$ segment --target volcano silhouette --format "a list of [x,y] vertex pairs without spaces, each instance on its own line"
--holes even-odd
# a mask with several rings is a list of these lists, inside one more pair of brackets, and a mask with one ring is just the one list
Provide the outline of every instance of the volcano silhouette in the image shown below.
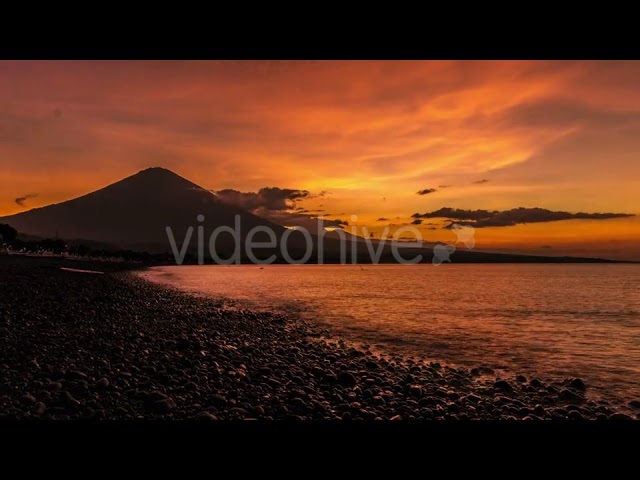
[[[99,190],[71,200],[0,218],[0,223],[9,224],[22,234],[45,238],[59,238],[69,242],[94,242],[101,245],[153,253],[170,253],[172,249],[167,230],[170,226],[177,251],[181,251],[189,228],[194,228],[186,251],[193,255],[201,245],[205,256],[209,256],[211,235],[217,227],[228,227],[238,234],[238,248],[234,237],[227,232],[215,237],[214,251],[225,259],[238,250],[246,262],[246,235],[255,227],[262,227],[274,233],[276,246],[262,249],[261,259],[273,254],[282,261],[281,248],[286,247],[291,259],[303,258],[309,245],[312,264],[319,254],[319,237],[311,235],[311,246],[300,231],[291,230],[222,201],[215,194],[164,168],[154,167],[142,171]],[[465,251],[458,247],[451,257],[455,262],[587,262],[603,260],[565,257],[545,257]],[[324,262],[343,262],[343,252],[357,252],[358,262],[370,263],[369,249],[362,238],[347,234],[344,244],[335,237],[335,233],[326,235],[322,242]],[[403,248],[408,259],[419,254],[430,263],[434,246],[424,244],[422,248]],[[381,253],[380,262],[385,263],[397,262],[389,245],[384,244]],[[252,242],[273,242],[274,238],[262,231],[252,236]]]
[[[242,237],[255,226],[267,226],[279,237],[285,228],[221,201],[213,193],[166,169],[156,167],[147,169],[92,193],[64,202],[1,218],[0,223],[8,223],[22,233],[35,236],[71,240],[78,239],[105,243],[119,247],[151,251],[166,251],[170,249],[166,228],[170,226],[179,248],[189,227],[194,227],[192,243],[195,248],[196,228],[202,225],[207,236],[218,226],[234,227],[235,217],[239,215]],[[231,235],[221,234],[219,238],[221,244],[231,244]],[[202,222],[198,221],[199,216],[205,217]]]

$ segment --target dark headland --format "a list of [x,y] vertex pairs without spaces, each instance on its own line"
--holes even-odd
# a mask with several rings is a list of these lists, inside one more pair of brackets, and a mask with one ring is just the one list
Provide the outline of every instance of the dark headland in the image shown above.
[[333,340],[323,327],[280,314],[225,309],[215,301],[191,296],[150,284],[126,272],[117,272],[127,265],[66,261],[79,269],[112,270],[100,275],[59,270],[65,260],[0,256],[0,326],[2,342],[0,414],[3,418],[76,419],[249,419],[623,419],[637,416],[635,401],[622,408],[591,398],[588,387],[579,378],[559,379],[555,384],[515,375],[498,380],[489,369],[455,369],[421,360],[392,356],[386,357]]

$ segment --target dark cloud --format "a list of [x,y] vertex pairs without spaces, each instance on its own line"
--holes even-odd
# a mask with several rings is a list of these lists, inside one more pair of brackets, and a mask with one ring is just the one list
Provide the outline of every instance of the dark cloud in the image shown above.
[[550,245],[543,245],[539,248],[546,249],[551,249],[554,248]]
[[389,219],[385,217],[381,217],[376,220],[378,221],[388,221]]
[[424,218],[446,218],[453,220],[462,225],[472,226],[478,228],[511,226],[528,223],[539,223],[573,219],[584,219],[601,220],[634,216],[633,214],[619,213],[586,213],[582,212],[574,213],[559,211],[555,211],[539,208],[527,208],[521,207],[503,211],[473,210],[456,209],[447,207],[422,214],[416,213],[412,217],[417,219]]
[[410,235],[412,234],[408,233],[400,236],[396,241],[403,242],[415,242],[417,239],[415,235]]
[[23,206],[25,205],[26,200],[32,199],[38,197],[38,194],[26,194],[26,195],[19,197],[15,199],[15,203],[18,205]]
[[332,219],[334,220],[330,220],[330,222],[334,222],[336,225],[341,226],[347,226],[349,225],[348,221],[344,221],[339,219]]
[[640,114],[637,110],[621,109],[606,109],[593,107],[589,105],[566,100],[561,98],[546,98],[542,100],[518,105],[500,114],[504,126],[547,127],[564,128],[580,124],[603,127],[618,127],[628,124],[635,124],[640,118]]
[[439,185],[438,188],[442,189],[446,188],[450,188],[453,186],[451,185]]
[[[315,234],[320,233],[326,227],[338,228],[348,223],[338,220],[330,220],[325,217],[332,214],[328,213],[323,209],[308,209],[297,205],[297,202],[329,195],[331,192],[323,191],[317,194],[313,194],[306,190],[286,189],[275,187],[267,187],[254,192],[243,192],[232,189],[226,189],[212,192],[222,201],[226,203],[248,211],[258,216],[277,224],[289,227],[303,227]],[[334,215],[343,215],[344,213]]]
[[437,190],[433,188],[426,188],[428,189],[423,189],[416,192],[419,195],[425,195],[436,192]]
[[487,183],[490,181],[487,179],[482,179],[472,182],[474,184],[482,184]]
[[410,223],[413,225],[418,225],[422,224],[422,219],[417,218],[415,219]]
[[287,210],[295,208],[295,201],[312,198],[311,194],[308,190],[283,189],[276,187],[265,187],[256,192],[242,192],[232,189],[219,190],[214,192],[218,198],[224,202],[246,210],[252,211],[261,208],[272,210]]

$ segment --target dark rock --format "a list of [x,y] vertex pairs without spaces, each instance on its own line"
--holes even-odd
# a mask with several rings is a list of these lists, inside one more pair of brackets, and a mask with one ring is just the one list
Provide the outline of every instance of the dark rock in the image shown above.
[[630,407],[636,409],[640,409],[640,400],[633,400],[628,403],[629,408]]
[[306,409],[307,406],[305,402],[301,398],[297,397],[294,398],[290,400],[290,405],[295,408],[298,409]]
[[33,411],[35,415],[39,416],[43,414],[46,410],[47,408],[45,404],[41,402],[39,402],[35,404]]
[[223,406],[227,404],[227,399],[225,396],[217,394],[213,394],[210,398],[212,402],[216,405]]
[[170,397],[162,392],[158,391],[153,391],[148,394],[147,398],[147,402],[150,408],[154,411],[158,413],[165,414],[169,413],[174,410],[177,406],[175,401]]
[[526,377],[522,375],[518,375],[516,378],[516,381],[522,383],[526,383],[527,381]]
[[536,388],[540,388],[542,385],[542,384],[539,379],[533,378],[529,383],[532,387]]
[[620,413],[613,413],[615,414],[611,414],[608,418],[610,420],[632,420],[634,419],[630,416],[626,414]]
[[62,393],[61,391],[61,399],[64,404],[68,407],[76,407],[80,405],[79,401],[73,397],[71,393],[67,391],[63,391]]
[[423,393],[423,389],[418,385],[410,385],[408,390],[411,395],[418,397],[422,396]]
[[518,409],[518,414],[520,417],[524,417],[532,415],[534,412],[529,408],[525,407]]
[[68,371],[66,376],[69,378],[76,379],[86,380],[88,377],[86,374],[80,371],[76,370],[72,371]]
[[580,391],[585,391],[587,387],[585,383],[579,378],[575,378],[568,383],[570,387]]
[[176,405],[175,401],[170,398],[166,398],[166,399],[154,401],[151,404],[152,409],[157,412],[164,414],[169,413],[175,409]]
[[117,408],[115,412],[118,416],[123,417],[127,417],[129,413],[129,411],[125,408],[121,406]]
[[512,392],[513,388],[510,383],[505,380],[499,380],[494,383],[494,388],[497,390],[505,392]]
[[438,388],[435,392],[435,395],[439,397],[445,398],[448,397],[449,392],[446,390],[442,388]]
[[44,386],[45,389],[51,391],[58,391],[62,389],[62,384],[59,382],[50,382]]
[[146,398],[150,401],[158,401],[165,400],[170,397],[164,393],[160,391],[156,390],[155,391],[149,392]]
[[240,416],[245,417],[248,415],[248,411],[246,409],[239,407],[229,408],[228,412],[232,414],[236,414]]
[[341,385],[347,387],[352,387],[356,385],[357,381],[354,375],[349,372],[345,371],[341,371],[338,375],[337,378],[337,382]]
[[102,389],[109,387],[110,383],[108,379],[104,377],[102,378],[100,378],[96,383],[96,387]]
[[564,389],[560,391],[559,396],[560,399],[567,402],[583,402],[585,399],[581,396],[567,389]]
[[568,415],[569,419],[576,420],[585,420],[584,416],[578,411],[576,410],[571,410]]
[[218,418],[209,412],[203,411],[204,412],[200,412],[195,418],[197,420],[218,420]]
[[326,373],[323,378],[323,381],[326,383],[330,384],[334,384],[338,382],[338,377],[332,373]]
[[32,395],[30,393],[26,393],[20,397],[20,401],[25,404],[31,405],[36,403],[36,398]]
[[282,415],[282,420],[292,421],[298,421],[303,420],[305,419],[301,416],[289,413]]

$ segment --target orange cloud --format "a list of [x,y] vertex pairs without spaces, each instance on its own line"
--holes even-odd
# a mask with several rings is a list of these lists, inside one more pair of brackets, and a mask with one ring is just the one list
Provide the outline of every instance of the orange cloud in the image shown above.
[[[449,206],[467,209],[509,209],[520,205],[570,211],[607,211],[640,213],[636,199],[640,166],[637,156],[640,151],[640,62],[407,62],[111,62],[0,62],[0,216],[21,210],[14,200],[28,192],[40,193],[29,204],[35,206],[57,202],[89,192],[149,166],[167,167],[207,188],[252,191],[270,187],[333,192],[329,210],[357,214],[363,223]],[[426,185],[457,185],[433,195],[414,195]],[[501,232],[502,238],[516,238],[513,232]],[[472,182],[487,178],[490,182],[480,185]],[[310,208],[321,202],[311,199]]]

